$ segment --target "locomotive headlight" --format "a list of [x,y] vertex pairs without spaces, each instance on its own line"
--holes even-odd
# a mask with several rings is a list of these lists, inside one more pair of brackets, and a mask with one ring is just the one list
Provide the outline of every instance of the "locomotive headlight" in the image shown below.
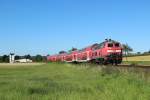
[[106,51],[110,53],[111,52],[115,52],[112,50],[108,50]]
[[121,52],[121,50],[116,50],[116,52]]

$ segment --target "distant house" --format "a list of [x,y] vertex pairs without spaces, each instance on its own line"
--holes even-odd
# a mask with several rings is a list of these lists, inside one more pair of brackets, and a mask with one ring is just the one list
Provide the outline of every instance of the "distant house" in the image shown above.
[[19,60],[15,60],[15,62],[20,63],[32,63],[33,61],[29,59],[17,59]]

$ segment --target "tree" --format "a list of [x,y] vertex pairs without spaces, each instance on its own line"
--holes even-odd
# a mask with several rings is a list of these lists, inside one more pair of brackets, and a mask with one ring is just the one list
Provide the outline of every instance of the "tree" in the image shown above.
[[0,62],[2,62],[2,56],[0,56]]
[[31,57],[29,53],[28,55],[23,56],[26,58],[24,59],[31,59]]
[[137,55],[140,55],[141,53],[142,52],[137,52]]
[[125,53],[126,59],[127,61],[127,54],[128,56],[130,51],[131,52],[134,50],[127,44],[122,44],[124,55]]
[[65,51],[60,51],[59,54],[63,54],[67,52]]
[[46,62],[47,62],[47,56],[42,56],[43,60],[41,61]]
[[71,51],[70,49],[69,52],[70,52],[78,50],[77,48],[72,47]]
[[2,58],[2,62],[8,63],[9,61],[9,56],[7,55],[3,55]]
[[15,60],[19,60],[20,58],[20,56],[16,55],[15,58]]
[[133,51],[133,49],[127,44],[123,44],[122,47],[123,47],[123,51],[127,53],[128,55],[128,53]]
[[36,55],[35,57],[35,61],[38,62],[42,62],[43,61],[43,57],[40,55]]
[[147,55],[149,54],[149,52],[145,52],[142,54]]

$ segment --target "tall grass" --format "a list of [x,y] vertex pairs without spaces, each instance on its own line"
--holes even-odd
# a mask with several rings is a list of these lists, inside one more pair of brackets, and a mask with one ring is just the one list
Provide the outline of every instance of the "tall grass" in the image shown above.
[[140,71],[142,70],[128,69],[120,69],[112,67],[99,66],[91,65],[79,65],[65,64],[49,63],[51,64],[47,64],[39,66],[21,67],[23,66],[17,67],[4,67],[0,68],[0,100],[150,100],[150,89],[149,74],[150,72]]

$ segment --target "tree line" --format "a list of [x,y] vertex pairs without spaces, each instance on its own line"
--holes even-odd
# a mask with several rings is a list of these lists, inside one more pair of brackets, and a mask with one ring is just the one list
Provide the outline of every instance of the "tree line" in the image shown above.
[[[45,62],[48,60],[46,58],[48,57],[44,56],[43,56],[39,54],[35,56],[31,56],[30,54],[22,56],[16,55],[15,56],[15,60],[24,59],[29,59],[33,61],[34,62]],[[4,56],[0,56],[0,62],[3,63],[8,63],[9,61],[9,55],[2,55]]]
[[150,50],[143,52],[139,52],[133,53],[132,54],[133,50],[128,44],[122,44],[123,52],[123,56],[139,56],[150,55]]

